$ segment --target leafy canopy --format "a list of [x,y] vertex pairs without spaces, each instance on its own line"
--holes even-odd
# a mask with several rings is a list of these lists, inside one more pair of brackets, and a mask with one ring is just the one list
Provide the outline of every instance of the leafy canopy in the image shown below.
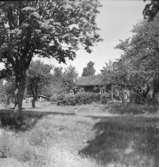
[[68,92],[74,88],[75,86],[75,82],[77,78],[78,74],[76,71],[75,67],[74,67],[70,65],[71,66],[68,66],[65,70],[63,74],[63,85],[66,92]]
[[50,84],[51,78],[51,74],[50,74],[52,67],[49,65],[45,64],[40,61],[32,61],[27,74],[28,74],[27,77],[27,87],[28,93],[32,95],[36,100],[38,96],[38,95],[43,94],[46,87]]
[[[159,91],[158,83],[159,85],[159,56],[158,58],[159,52],[159,15],[155,15],[157,16],[150,22],[144,21],[139,24],[136,25],[133,29],[133,36],[130,38],[120,42],[117,46],[117,48],[122,50],[123,52],[121,57],[119,61],[117,63],[122,62],[121,67],[120,71],[123,72],[124,76],[126,80],[123,82],[128,83],[128,84],[132,89],[145,98],[148,94],[150,90],[152,91],[151,95],[150,95],[153,100],[155,100],[155,96]],[[124,73],[125,70],[125,75]],[[120,82],[122,81],[121,79]]]
[[87,66],[83,68],[82,76],[90,76],[95,74],[94,62],[90,61],[91,62],[88,62]]
[[157,0],[149,0],[151,1],[147,0],[143,0],[145,1],[149,1],[148,2],[145,6],[144,10],[143,11],[144,17],[150,21],[152,21],[159,11],[159,1]]
[[1,1],[0,4],[1,8],[0,9],[0,62],[4,63],[6,69],[12,71],[17,77],[21,75],[29,66],[33,56],[36,55],[44,57],[54,57],[57,61],[61,62],[65,62],[66,58],[73,59],[76,54],[76,50],[83,46],[89,53],[93,45],[100,40],[99,36],[97,32],[98,28],[96,22],[96,16],[99,11],[100,4],[98,0],[58,0],[40,0],[38,1]]

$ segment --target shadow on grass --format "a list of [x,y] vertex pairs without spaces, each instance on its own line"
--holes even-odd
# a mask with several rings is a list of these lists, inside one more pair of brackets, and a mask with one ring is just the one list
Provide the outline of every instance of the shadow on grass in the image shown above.
[[155,118],[148,118],[128,116],[124,116],[122,117],[116,117],[101,119],[99,122],[95,124],[94,128],[95,132],[95,137],[92,141],[88,141],[88,145],[79,152],[81,156],[87,156],[95,159],[103,165],[107,165],[111,163],[120,164],[128,166],[135,166],[139,167],[143,165],[146,167],[155,166],[153,167],[158,167],[159,161],[159,130],[157,126],[159,122],[159,119]]
[[48,115],[74,115],[74,113],[69,113],[53,112],[49,112],[33,111],[23,111],[22,117],[19,117],[17,113],[13,113],[15,112],[11,109],[7,110],[0,110],[0,119],[1,127],[11,129],[17,131],[25,131],[34,127],[39,120],[44,117]]
[[159,106],[157,104],[153,105],[142,104],[126,103],[128,104],[117,103],[114,103],[110,104],[106,106],[106,111],[107,109],[110,113],[121,114],[139,114],[148,113],[152,113],[152,114],[157,112],[159,108]]

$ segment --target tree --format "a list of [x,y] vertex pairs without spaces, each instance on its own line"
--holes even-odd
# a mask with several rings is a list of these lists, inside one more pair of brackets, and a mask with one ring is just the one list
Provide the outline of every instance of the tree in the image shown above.
[[74,67],[70,65],[68,68],[66,68],[63,74],[63,81],[64,87],[66,91],[67,92],[68,92],[74,88],[75,86],[75,82],[77,78],[78,74],[76,71],[75,67]]
[[54,69],[53,78],[54,82],[58,82],[58,85],[61,81],[62,83],[63,77],[63,68],[61,67],[55,67]]
[[[155,16],[156,16],[159,11],[159,1],[157,0],[150,0],[149,3],[146,4],[145,7],[143,11],[144,17],[150,21],[152,21]],[[143,1],[147,1],[149,0],[145,0]]]
[[59,67],[55,67],[53,71],[51,82],[50,87],[51,87],[50,91],[52,95],[61,93],[64,89],[63,84],[63,68]]
[[145,21],[141,23],[134,27],[133,31],[133,35],[131,39],[126,42],[121,42],[117,47],[123,50],[123,55],[122,59],[125,59],[128,63],[127,69],[129,81],[134,88],[138,88],[135,90],[140,90],[139,94],[146,98],[149,93],[150,89],[152,92],[152,100],[154,101],[158,101],[157,97],[159,93],[159,89],[158,85],[159,81],[158,77],[159,75],[159,56],[158,58],[159,50],[159,18],[158,14],[153,20],[153,21],[149,22]]
[[15,81],[11,76],[9,79],[8,77],[4,86],[3,87],[5,88],[3,88],[5,92],[6,98],[6,105],[9,105],[10,103],[14,103],[14,108],[17,102],[15,98],[14,92],[15,90]]
[[49,91],[52,92],[52,95],[57,94],[64,92],[68,92],[74,88],[76,79],[77,79],[78,73],[76,71],[75,67],[74,67],[70,65],[71,66],[69,66],[65,69],[64,69],[60,67],[55,67],[53,71],[52,78],[50,86],[51,90]]
[[32,59],[35,55],[51,58],[55,58],[59,62],[64,62],[65,64],[67,58],[73,60],[76,54],[76,50],[82,45],[86,51],[90,52],[92,47],[95,43],[100,41],[100,38],[97,32],[98,28],[96,22],[96,15],[99,13],[98,8],[101,6],[98,0],[73,0],[75,1],[69,0],[44,0],[46,1],[41,0],[37,1],[0,1],[0,62],[4,63],[6,71],[11,73],[15,78],[16,88],[15,92],[18,104],[16,109],[21,115],[22,103],[23,99],[26,80],[26,72],[29,67],[30,63]]
[[105,63],[105,66],[102,68],[101,73],[103,83],[108,86],[109,85],[111,89],[111,98],[113,101],[113,96],[114,92],[113,88],[116,87],[118,87],[118,91],[120,87],[120,92],[119,96],[122,101],[123,102],[124,102],[123,95],[124,92],[122,90],[123,88],[127,88],[129,84],[128,81],[127,74],[127,70],[126,66],[127,64],[122,58],[117,61],[112,62],[110,61],[109,63]]
[[105,83],[105,85],[111,84],[114,83],[114,78],[113,80],[114,72],[114,66],[113,65],[114,63],[110,61],[107,63],[106,61],[105,66],[102,67],[101,74],[103,83]]
[[32,100],[32,107],[35,108],[35,103],[37,100],[39,95],[42,94],[43,90],[50,84],[51,76],[50,72],[52,68],[50,65],[44,64],[42,62],[38,61],[32,61],[28,71],[27,80],[27,89],[28,93],[32,95],[33,99]]
[[83,69],[82,76],[91,76],[95,74],[94,64],[95,63],[91,61],[89,62],[88,62],[87,66],[84,68]]
[[7,103],[7,97],[8,95],[6,91],[6,86],[4,84],[4,80],[0,80],[0,103],[4,103],[3,104]]

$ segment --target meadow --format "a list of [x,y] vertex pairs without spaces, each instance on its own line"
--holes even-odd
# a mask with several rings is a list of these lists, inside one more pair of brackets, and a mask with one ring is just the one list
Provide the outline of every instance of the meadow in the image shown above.
[[58,106],[48,103],[38,104],[37,109],[32,110],[27,106],[25,106],[24,119],[21,125],[15,126],[14,122],[11,116],[8,122],[3,120],[7,120],[6,115],[1,113],[0,145],[0,166],[3,167],[68,167],[117,167],[121,166],[140,167],[144,166],[147,167],[154,167],[158,164],[159,146],[159,132],[158,128],[159,124],[159,119],[157,116],[137,115],[127,114],[129,115],[114,115],[107,112],[104,105],[94,103],[89,105],[73,106]]

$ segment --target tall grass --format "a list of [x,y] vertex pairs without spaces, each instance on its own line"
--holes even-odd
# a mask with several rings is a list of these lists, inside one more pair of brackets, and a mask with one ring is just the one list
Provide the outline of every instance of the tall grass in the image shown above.
[[[154,152],[156,147],[155,140],[153,140],[153,133],[155,133],[154,137],[157,137],[156,131],[153,132],[153,128],[151,124],[155,120],[152,120],[149,124],[147,119],[141,121],[141,118],[124,117],[124,122],[123,117],[113,118],[108,118],[103,121],[98,123],[91,119],[87,118],[68,116],[48,116],[40,120],[32,130],[23,133],[23,132],[16,133],[14,132],[3,130],[0,131],[0,156],[4,158],[0,158],[0,167],[101,167],[100,161],[100,157],[107,161],[106,165],[103,167],[143,167],[145,164],[145,167],[151,167],[153,164],[147,164],[152,162],[154,160],[151,160],[152,156],[147,157],[147,156],[140,157],[136,152],[131,152],[127,148],[127,141],[132,138],[137,140],[140,139],[142,144],[138,143],[141,148],[140,150],[145,151],[144,147],[145,148],[148,144],[148,149],[146,151],[150,152],[149,156]],[[91,145],[89,148],[91,152],[94,150],[95,156],[91,156],[91,158],[88,156],[83,154],[82,156],[78,154],[78,150],[80,150],[81,145],[84,146],[82,139],[88,140],[87,136],[93,141],[85,144]],[[94,140],[94,136],[92,134],[92,128],[95,122],[99,133]],[[115,157],[116,153],[119,158],[118,160],[113,162],[108,160],[112,152]],[[144,133],[142,141],[140,133]],[[152,149],[150,150],[151,147],[150,142],[152,139]],[[151,128],[146,129],[146,125]],[[114,148],[112,151],[112,147]]]
[[81,158],[78,154],[74,154],[69,150],[65,147],[58,145],[60,146],[54,146],[48,149],[39,146],[39,147],[32,146],[28,141],[28,140],[23,138],[17,137],[15,135],[4,132],[2,136],[1,134],[0,141],[1,141],[0,148],[0,152],[3,153],[6,159],[0,159],[0,167],[2,167],[1,165],[3,164],[3,167],[96,167],[100,166],[94,161],[89,159],[83,158]]
[[[57,120],[53,117],[46,117],[38,122],[38,124],[31,130],[24,133],[21,132],[19,133],[12,132],[8,130],[1,130],[0,136],[0,167],[98,167],[97,163],[91,159],[84,158],[79,156],[78,153],[73,151],[73,148],[70,148],[72,143],[68,141],[73,137],[75,138],[71,140],[78,141],[76,140],[80,137],[76,135],[80,133],[84,136],[86,132],[84,132],[87,128],[86,129],[86,125],[90,123],[88,119],[87,122],[82,128],[79,124],[79,128],[76,124],[77,122],[82,125],[83,124],[80,119],[67,118],[63,117],[63,118],[58,117]],[[64,123],[65,119],[68,122],[66,128]],[[82,129],[84,130],[81,133]],[[9,166],[9,162],[11,162],[10,164]]]
[[85,158],[81,158],[78,154],[74,154],[65,148],[63,146],[63,148],[56,146],[51,148],[50,148],[48,152],[47,161],[46,167],[99,167],[99,165],[95,162],[96,161],[91,159]]

